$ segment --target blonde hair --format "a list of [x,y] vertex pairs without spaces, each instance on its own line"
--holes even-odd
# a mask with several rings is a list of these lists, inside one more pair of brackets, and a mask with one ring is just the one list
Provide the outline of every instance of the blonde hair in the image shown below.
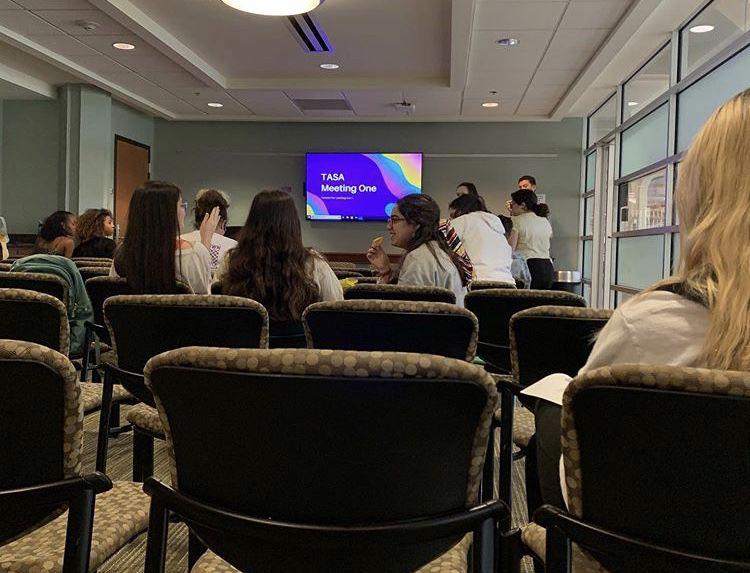
[[694,140],[680,167],[675,200],[680,219],[680,235],[681,253],[679,270],[675,275],[647,289],[651,292],[661,285],[681,283],[686,292],[702,299],[710,310],[710,322],[702,357],[706,365],[712,368],[742,370],[750,370],[750,216],[750,90],[746,90],[724,104],[706,122]]

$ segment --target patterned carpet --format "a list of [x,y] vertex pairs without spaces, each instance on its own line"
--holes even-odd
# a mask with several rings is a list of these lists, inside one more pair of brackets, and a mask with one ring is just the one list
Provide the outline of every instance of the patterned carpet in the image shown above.
[[[98,573],[142,573],[144,565],[146,535],[144,534],[134,540],[98,569]],[[117,438],[110,440],[107,473],[115,481],[132,479],[132,433],[126,433]],[[187,573],[187,528],[181,524],[171,524],[169,529],[168,550],[166,566],[166,573]],[[526,516],[523,459],[514,463],[513,490],[513,506],[514,526],[526,523]],[[98,413],[85,417],[84,430],[84,472],[93,471],[95,466]],[[156,439],[155,448],[155,477],[168,482],[168,465],[164,442]],[[521,573],[533,573],[533,568],[528,557],[522,564]],[[125,420],[126,405],[120,419]]]

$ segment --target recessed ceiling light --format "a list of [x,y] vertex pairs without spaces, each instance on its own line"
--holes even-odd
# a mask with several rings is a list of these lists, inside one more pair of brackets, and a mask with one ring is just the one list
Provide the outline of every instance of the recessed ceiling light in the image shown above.
[[697,25],[690,28],[689,29],[690,32],[699,34],[704,33],[706,33],[714,30],[714,26],[712,25]]
[[499,106],[499,103],[497,102],[492,101],[482,102],[482,107],[487,108],[495,108]]
[[214,108],[221,108],[225,106],[221,103],[215,102],[210,102],[206,104],[209,105],[207,106]]
[[519,44],[519,40],[515,38],[501,38],[496,41],[497,44],[504,46],[515,46]]
[[639,102],[635,101],[631,101],[627,102],[627,104],[629,107],[633,107],[639,105]]
[[112,44],[113,47],[119,50],[133,50],[136,48],[133,44],[121,42],[116,42]]
[[333,63],[324,63],[320,64],[321,69],[332,70],[339,69],[340,65]]
[[254,14],[274,16],[290,16],[310,12],[322,4],[324,0],[222,0],[225,4],[236,9]]

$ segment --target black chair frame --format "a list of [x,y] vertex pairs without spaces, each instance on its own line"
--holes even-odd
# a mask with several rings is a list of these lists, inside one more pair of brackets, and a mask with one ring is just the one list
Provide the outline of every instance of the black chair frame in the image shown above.
[[[412,520],[373,525],[341,526],[289,523],[242,515],[203,503],[178,492],[150,476],[144,484],[144,491],[151,497],[145,573],[164,573],[170,513],[175,513],[187,523],[217,530],[231,530],[233,534],[246,536],[257,540],[295,545],[320,546],[346,551],[355,542],[379,543],[407,543],[437,539],[473,532],[474,536],[471,552],[472,572],[479,572],[481,568],[483,529],[490,523],[493,529],[493,543],[496,548],[492,571],[510,571],[516,551],[510,546],[516,543],[516,532],[509,532],[510,512],[502,501],[496,500],[454,513]],[[206,549],[191,548],[191,566]],[[195,535],[190,540],[201,542]]]

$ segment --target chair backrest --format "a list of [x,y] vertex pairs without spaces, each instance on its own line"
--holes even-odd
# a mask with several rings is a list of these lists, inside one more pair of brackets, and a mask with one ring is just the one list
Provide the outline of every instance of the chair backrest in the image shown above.
[[490,281],[474,280],[469,285],[469,291],[479,290],[500,288],[505,289],[513,289],[517,287],[512,284],[503,282],[495,281]]
[[362,273],[354,270],[350,270],[332,269],[334,273],[338,279],[351,278],[360,278],[364,276]]
[[545,376],[555,373],[565,373],[574,378],[586,362],[595,342],[596,334],[601,330],[612,315],[613,310],[557,306],[548,306],[528,308],[515,314],[510,319],[510,353],[513,375],[517,383],[525,387],[538,381]]
[[[80,475],[83,432],[83,413],[75,368],[65,356],[47,347],[32,343],[14,340],[0,340],[0,434],[2,441],[0,448],[0,491],[54,482]],[[0,502],[0,543],[13,538],[30,528],[58,514],[62,509],[58,505],[38,508]]]
[[107,259],[73,259],[73,261],[79,269],[84,268],[97,267],[101,267],[109,269],[112,265],[112,261]]
[[[171,456],[173,485],[182,493],[238,513],[284,521],[333,525],[383,523],[463,509],[476,501],[491,416],[498,402],[492,378],[480,368],[462,361],[421,354],[312,350],[238,350],[207,348],[184,348],[153,358],[145,369],[147,384],[155,396]],[[379,547],[352,547],[348,554],[332,556],[324,544],[305,548],[276,547],[239,540],[228,532],[197,530],[201,539],[240,570],[254,570],[260,560],[278,565],[274,570],[321,571],[320,563],[336,563],[339,571],[407,571],[410,558],[423,563],[426,550],[435,556],[455,544],[455,538],[403,556]]]
[[53,296],[30,290],[0,288],[0,339],[6,339],[24,341],[41,345],[57,351],[65,355],[69,354],[70,332],[66,309],[62,302]]
[[360,277],[357,277],[357,284],[377,284],[378,277],[372,276],[364,276]]
[[308,348],[374,351],[391,351],[424,353],[472,361],[475,355],[478,329],[477,319],[471,312],[452,304],[415,301],[377,300],[347,300],[341,301],[315,303],[306,309],[303,318]]
[[344,290],[344,298],[348,300],[361,299],[409,300],[414,301],[439,302],[454,304],[456,303],[455,293],[446,288],[429,286],[413,286],[382,284],[375,284],[359,283]]
[[85,267],[79,267],[79,271],[84,282],[91,278],[103,276],[109,276],[110,267],[104,266],[87,266]]
[[30,290],[50,295],[61,301],[66,307],[68,306],[69,292],[70,287],[66,281],[56,275],[44,273],[14,272],[0,272],[0,288],[9,288]]
[[[587,372],[574,379],[564,395],[562,416],[563,452],[571,513],[591,523],[628,536],[675,549],[717,557],[750,560],[750,522],[743,513],[750,505],[750,487],[746,484],[750,465],[750,373],[651,365],[616,365]],[[655,570],[643,562],[633,570]],[[595,555],[607,566],[607,555]]]
[[329,261],[329,266],[334,270],[338,269],[347,270],[354,270],[357,268],[357,264],[353,262],[341,261]]
[[511,372],[510,358],[509,325],[511,317],[516,313],[528,308],[547,305],[585,307],[587,302],[580,296],[562,291],[508,289],[504,288],[475,290],[466,294],[465,307],[476,315],[479,321],[479,340],[477,353],[488,365],[491,370],[501,372]]
[[0,272],[8,272],[10,271],[12,267],[12,263],[1,262],[0,265]]
[[[119,295],[105,299],[104,305],[104,317],[117,358],[118,368],[142,376],[144,365],[152,357],[165,351],[187,346],[210,346],[232,348],[268,348],[268,315],[264,307],[255,301],[240,297],[209,295]],[[153,403],[150,394],[137,381],[135,387],[126,387],[144,402]]]

